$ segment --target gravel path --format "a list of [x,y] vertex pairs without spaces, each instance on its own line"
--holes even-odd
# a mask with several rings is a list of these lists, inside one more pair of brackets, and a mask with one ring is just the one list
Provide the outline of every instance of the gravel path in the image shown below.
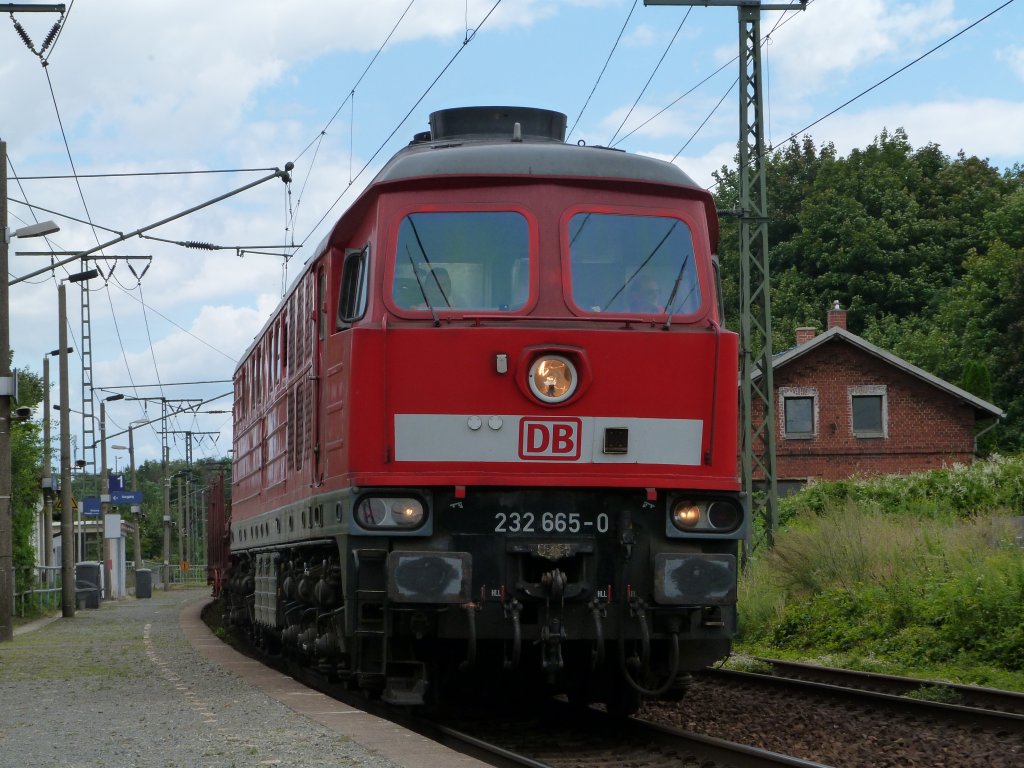
[[200,656],[184,637],[178,619],[183,606],[206,597],[207,589],[154,592],[153,599],[105,602],[99,610],[77,610],[75,619],[54,621],[0,645],[0,765],[24,768],[149,767],[357,766],[372,768],[394,768],[394,762],[374,755],[351,740],[295,712]]

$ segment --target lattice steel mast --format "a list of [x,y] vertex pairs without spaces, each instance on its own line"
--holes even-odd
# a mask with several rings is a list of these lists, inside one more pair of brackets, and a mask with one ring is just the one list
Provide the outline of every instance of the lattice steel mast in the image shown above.
[[[793,3],[763,3],[759,0],[644,0],[646,5],[681,5],[730,6],[738,8],[740,77],[739,197],[740,327],[741,367],[740,415],[741,472],[744,491],[752,502],[753,512],[763,518],[767,544],[772,545],[778,521],[774,399],[768,234],[768,214],[760,46],[760,11],[765,10],[805,10],[806,0]],[[763,476],[764,492],[755,496],[753,490],[755,472]]]

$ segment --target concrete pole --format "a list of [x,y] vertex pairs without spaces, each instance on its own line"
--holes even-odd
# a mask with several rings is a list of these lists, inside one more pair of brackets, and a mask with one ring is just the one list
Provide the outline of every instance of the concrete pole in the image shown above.
[[[134,521],[133,532],[134,556],[134,566],[136,571],[142,568],[141,529],[141,505],[133,504],[132,508]],[[129,443],[129,453],[131,484],[131,489],[133,492],[137,491],[137,478],[134,451],[133,425],[129,425],[128,429]]]
[[102,523],[99,535],[100,539],[98,548],[103,580],[103,599],[108,600],[112,599],[112,586],[110,562],[111,558],[109,542],[105,535],[105,520],[110,507],[109,473],[107,465],[105,400],[100,401],[100,436],[101,458],[100,489],[100,522]]
[[76,605],[74,556],[75,548],[73,525],[71,456],[69,384],[67,329],[66,291],[64,283],[58,285],[59,312],[59,391],[61,420],[60,427],[61,482],[62,602],[62,615],[66,618],[74,618]]
[[184,544],[184,560],[191,564],[195,561],[194,548],[194,524],[191,506],[191,478],[190,476],[185,479],[184,516],[184,526],[183,533],[186,537]]
[[178,552],[179,564],[184,560],[184,541],[185,537],[183,534],[183,511],[182,496],[183,478],[179,473],[178,477],[177,488],[176,513],[177,523],[179,532],[178,537]]
[[166,476],[166,470],[165,468],[163,511],[164,532],[163,547],[163,564],[164,590],[170,590],[170,570],[169,566],[171,543],[170,529],[171,525],[170,506],[170,478]]
[[[14,599],[13,562],[11,436],[11,393],[0,393],[0,642],[13,639],[13,603]],[[7,216],[6,143],[0,140],[0,231],[0,298],[0,386],[13,385],[10,363],[9,324],[8,247]]]
[[[49,486],[43,488],[42,534],[43,564],[48,567],[53,566],[53,538],[52,533],[53,485],[51,434],[50,368],[49,355],[43,357],[43,377],[44,381],[43,400],[43,476],[44,482],[49,482]],[[46,579],[49,580],[50,572],[46,570]]]

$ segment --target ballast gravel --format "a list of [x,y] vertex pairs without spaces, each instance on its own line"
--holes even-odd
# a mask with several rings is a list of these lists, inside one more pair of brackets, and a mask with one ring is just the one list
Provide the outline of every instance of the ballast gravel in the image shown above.
[[77,610],[74,619],[57,619],[0,645],[0,765],[24,768],[119,768],[123,767],[214,768],[271,766],[395,768],[395,764],[278,702],[198,654],[184,636],[177,617],[186,605],[206,597],[208,590],[154,591],[152,599],[127,599],[102,603],[99,609]]

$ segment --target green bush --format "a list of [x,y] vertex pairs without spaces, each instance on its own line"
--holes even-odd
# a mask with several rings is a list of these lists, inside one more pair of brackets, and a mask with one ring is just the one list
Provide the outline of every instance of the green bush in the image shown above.
[[1014,540],[1021,535],[1009,519],[1024,510],[1024,460],[999,458],[974,465],[908,476],[819,484],[783,501],[785,525],[776,533],[774,549],[757,552],[742,575],[740,586],[741,643],[758,652],[815,657],[828,653],[906,668],[977,668],[979,681],[993,669],[1024,673],[1024,549]]

